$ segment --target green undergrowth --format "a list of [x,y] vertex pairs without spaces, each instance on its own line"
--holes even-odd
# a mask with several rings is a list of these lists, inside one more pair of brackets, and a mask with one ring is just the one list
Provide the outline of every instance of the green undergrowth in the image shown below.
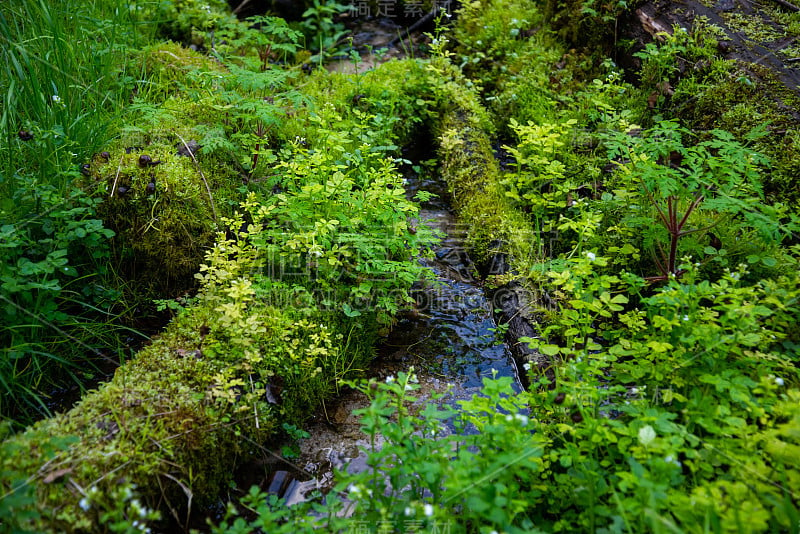
[[[98,211],[115,231],[121,257],[133,258],[136,275],[160,285],[198,269],[199,292],[191,299],[161,301],[177,315],[165,331],[117,371],[112,381],[87,394],[71,411],[40,422],[3,443],[1,514],[6,527],[42,531],[138,531],[159,517],[182,523],[192,507],[209,503],[229,483],[234,464],[253,455],[283,422],[298,423],[335,392],[341,379],[359,374],[371,357],[377,334],[390,326],[397,311],[411,303],[410,285],[428,275],[416,259],[434,238],[429,229],[418,224],[418,205],[406,198],[398,168],[398,143],[407,142],[432,108],[421,62],[399,62],[356,76],[304,72],[299,66],[259,54],[267,44],[229,41],[230,48],[219,48],[213,61],[172,45],[144,50],[146,68],[119,136],[94,154],[80,174],[80,183],[100,201]],[[281,20],[269,20],[273,38],[293,49],[293,35]],[[244,24],[240,33],[257,38]]]
[[[540,337],[523,340],[551,359],[556,380],[542,374],[528,414],[540,421],[536,434],[550,437],[542,453],[551,460],[537,467],[542,485],[531,482],[524,494],[528,503],[524,518],[513,515],[511,503],[496,530],[659,531],[671,530],[768,531],[797,528],[797,482],[790,468],[797,452],[797,416],[791,407],[797,395],[797,337],[791,326],[797,319],[797,212],[782,184],[791,168],[773,147],[793,131],[772,134],[750,102],[771,80],[751,81],[738,65],[718,59],[715,38],[699,24],[692,32],[677,29],[641,52],[641,86],[628,85],[608,61],[602,77],[581,81],[587,72],[557,73],[582,55],[535,37],[522,44],[509,39],[497,54],[521,65],[557,61],[552,75],[539,64],[540,74],[526,77],[528,101],[504,109],[513,141],[504,146],[513,161],[501,181],[512,206],[528,214],[544,254],[528,257],[526,278],[548,293],[555,305],[545,311]],[[481,25],[502,36],[520,27],[519,20],[510,20],[506,4],[473,4],[465,8],[465,28]],[[480,69],[480,62],[472,75],[486,88],[487,105],[496,107],[513,77],[501,68]],[[714,77],[741,88],[739,106],[723,108],[732,97],[710,83]],[[701,102],[718,106],[702,125],[684,110]],[[471,30],[459,34],[459,51],[476,46]],[[793,124],[786,112],[770,115],[782,125]],[[713,498],[724,492],[729,502]],[[775,110],[773,98],[763,106]],[[527,20],[537,17],[532,5]]]
[[[235,464],[254,456],[283,423],[296,424],[348,382],[373,400],[362,413],[364,430],[382,449],[370,448],[366,472],[340,475],[334,493],[291,509],[253,489],[242,502],[252,519],[236,518],[234,505],[214,532],[370,530],[477,532],[767,532],[796,530],[800,514],[798,383],[798,217],[787,186],[791,163],[781,159],[753,97],[759,94],[746,69],[715,56],[715,31],[678,29],[640,52],[639,84],[630,84],[613,63],[560,41],[591,20],[611,24],[622,5],[538,5],[518,2],[465,2],[453,32],[431,35],[431,59],[395,61],[361,74],[343,75],[303,67],[299,32],[279,19],[263,18],[240,25],[221,15],[191,31],[214,45],[201,54],[170,43],[142,50],[143,74],[127,82],[130,114],[114,139],[94,149],[74,176],[89,192],[91,210],[71,213],[113,221],[117,245],[157,282],[195,272],[199,290],[194,298],[161,301],[176,313],[171,325],[104,384],[67,413],[40,422],[2,442],[0,516],[9,530],[131,532],[185,523],[191,508],[209,503],[228,487]],[[509,379],[485,380],[483,391],[456,409],[413,405],[414,373],[371,384],[350,383],[372,356],[373,343],[410,299],[408,290],[427,273],[415,259],[435,237],[419,221],[418,206],[404,195],[398,149],[426,127],[434,132],[442,171],[459,215],[473,227],[467,240],[479,262],[506,252],[512,270],[492,285],[514,280],[543,295],[539,336],[525,340],[542,358],[526,368],[533,388],[514,394]],[[742,102],[723,108],[711,80],[729,83]],[[113,236],[96,220],[79,237],[87,244]],[[54,255],[39,267],[70,267]],[[339,512],[353,504],[356,515],[344,519]]]
[[751,139],[753,148],[770,159],[771,164],[768,172],[763,173],[765,193],[771,202],[796,202],[797,188],[793,186],[798,167],[796,162],[798,118],[791,112],[800,102],[796,88],[790,88],[781,82],[778,74],[761,65],[740,60],[723,59],[719,51],[720,43],[726,43],[730,32],[741,31],[734,22],[724,29],[699,16],[690,29],[675,28],[670,35],[661,35],[659,41],[649,44],[637,55],[643,61],[640,91],[648,93],[649,116],[656,120],[662,116],[679,116],[687,128],[699,131],[717,128],[729,131],[741,142],[748,140],[748,133],[756,127],[765,127],[764,134],[756,139]]
[[[537,7],[527,2],[474,2],[466,4],[456,30],[457,48],[431,60],[429,69],[445,79],[437,89],[446,95],[437,136],[444,174],[452,180],[454,203],[467,220],[480,222],[470,238],[479,251],[492,234],[501,242],[509,229],[524,231],[527,254],[512,254],[512,275],[548,296],[537,337],[521,339],[550,361],[548,372],[530,365],[531,391],[514,394],[508,380],[486,380],[482,393],[451,412],[448,407],[413,407],[413,375],[362,386],[373,402],[361,415],[366,434],[386,438],[381,449],[369,448],[368,471],[354,476],[341,473],[336,493],[317,503],[290,509],[254,491],[248,506],[260,516],[256,523],[229,517],[217,532],[347,530],[356,525],[365,530],[491,532],[795,532],[800,518],[800,484],[795,467],[800,453],[798,401],[800,342],[795,326],[800,316],[796,204],[783,184],[791,167],[773,147],[796,134],[761,122],[773,105],[757,98],[771,82],[769,77],[750,78],[754,68],[717,58],[715,37],[699,27],[689,31],[676,30],[640,52],[639,85],[628,83],[612,62],[580,70],[586,52],[567,49],[552,37],[514,39],[538,20]],[[489,160],[491,123],[475,97],[480,89],[488,108],[508,111],[493,118],[510,161],[501,173]],[[479,56],[480,49],[534,75],[514,80],[506,65]],[[456,429],[467,422],[474,425],[466,435],[449,435],[440,422],[451,417]],[[448,57],[474,79],[470,90],[448,64]],[[524,100],[514,101],[511,83],[526,87]],[[355,514],[346,522],[336,515],[355,502]],[[770,116],[784,126],[793,124],[785,113]]]
[[103,225],[99,212],[99,201],[78,186],[80,166],[116,134],[116,123],[126,102],[127,82],[140,74],[139,66],[130,60],[128,50],[148,43],[152,33],[148,25],[137,25],[125,3],[103,1],[78,3],[61,0],[53,2],[5,2],[0,9],[0,40],[2,44],[0,78],[2,100],[0,162],[0,417],[25,422],[47,413],[47,391],[86,380],[96,374],[101,350],[111,353],[124,350],[127,337],[139,338],[116,319],[130,308],[120,297],[120,286],[114,273],[110,240],[114,232]]

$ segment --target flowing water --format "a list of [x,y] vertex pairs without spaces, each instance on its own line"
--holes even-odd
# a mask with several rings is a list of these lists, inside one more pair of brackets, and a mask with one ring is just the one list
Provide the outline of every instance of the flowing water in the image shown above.
[[[433,394],[447,393],[441,401],[456,407],[458,399],[467,399],[478,393],[484,377],[513,376],[516,390],[522,389],[514,360],[496,330],[491,303],[486,296],[464,246],[465,228],[459,225],[448,208],[446,191],[440,182],[413,177],[408,180],[407,189],[412,196],[418,189],[436,193],[438,197],[423,204],[420,219],[443,233],[443,239],[434,249],[434,258],[420,260],[436,274],[438,283],[421,284],[413,291],[418,306],[412,313],[405,314],[379,348],[378,355],[367,374],[371,379],[382,380],[413,367],[421,388],[413,394],[422,402],[430,400]],[[277,461],[274,465],[264,487],[284,498],[289,504],[303,500],[307,491],[317,489],[328,490],[333,484],[334,469],[345,469],[352,473],[365,470],[369,438],[360,431],[360,423],[352,411],[369,405],[366,396],[356,391],[345,392],[333,405],[329,404],[312,425],[306,428],[310,437],[299,442],[300,456],[293,462],[303,470],[298,472]]]

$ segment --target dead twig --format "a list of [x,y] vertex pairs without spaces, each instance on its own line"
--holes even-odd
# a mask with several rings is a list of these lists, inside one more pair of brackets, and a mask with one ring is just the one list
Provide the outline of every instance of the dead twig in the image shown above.
[[236,15],[251,1],[249,0],[244,0],[231,12],[235,15]]
[[121,156],[120,159],[115,175],[114,182],[113,180],[112,188],[110,193],[110,197],[113,197],[117,187],[118,180],[120,173],[123,160],[123,156]]
[[202,170],[199,165],[192,150],[181,135],[175,131],[173,131],[183,144],[192,160],[205,186],[210,202],[215,222],[218,222],[218,217],[210,187]]

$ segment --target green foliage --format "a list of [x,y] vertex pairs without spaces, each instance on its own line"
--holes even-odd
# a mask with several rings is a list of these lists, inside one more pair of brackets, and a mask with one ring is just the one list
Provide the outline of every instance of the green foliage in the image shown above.
[[[338,490],[348,489],[350,498],[358,503],[355,517],[372,526],[388,522],[399,532],[410,530],[415,522],[427,529],[469,525],[472,530],[491,528],[511,532],[522,532],[535,526],[530,516],[529,496],[521,492],[538,482],[543,452],[541,439],[532,434],[533,424],[528,416],[526,395],[509,395],[511,379],[485,380],[482,395],[461,402],[458,411],[447,405],[437,406],[435,400],[412,412],[413,392],[417,387],[414,375],[399,373],[395,381],[392,376],[384,383],[374,383],[360,387],[373,401],[362,413],[363,430],[370,436],[369,469],[356,475],[342,477]],[[378,435],[383,439],[381,446],[375,445]]]
[[[114,343],[114,328],[98,323],[97,316],[112,316],[119,293],[103,285],[103,261],[109,258],[107,240],[114,234],[95,217],[95,203],[77,192],[68,201],[40,186],[37,192],[40,197],[39,204],[46,214],[43,218],[34,216],[1,226],[0,265],[0,323],[0,408],[0,413],[22,420],[48,411],[40,394],[65,374],[79,379],[78,362],[89,363],[91,355],[106,343]],[[72,351],[60,348],[65,342],[73,346]],[[92,370],[84,368],[83,372],[89,374]]]
[[[621,172],[615,175],[614,188],[620,187],[626,193],[604,194],[604,201],[623,201],[629,214],[623,217],[619,226],[640,231],[641,241],[633,246],[652,251],[661,280],[680,275],[678,263],[685,254],[706,261],[712,259],[724,266],[730,266],[746,258],[749,263],[759,262],[768,268],[780,263],[782,254],[776,247],[798,228],[796,219],[780,204],[764,205],[759,172],[768,163],[764,157],[736,141],[730,133],[719,130],[709,131],[709,139],[690,146],[684,146],[684,138],[690,138],[690,132],[680,128],[676,122],[665,121],[637,136],[621,133],[610,134],[606,142],[609,158],[617,162]],[[753,140],[764,133],[755,129],[748,137]]]
[[[521,393],[512,392],[509,379],[485,380],[483,391],[456,409],[436,403],[415,404],[413,374],[358,386],[373,402],[361,412],[363,428],[370,438],[366,471],[353,475],[339,473],[338,494],[327,494],[324,505],[310,504],[285,510],[274,499],[253,508],[259,518],[251,525],[242,519],[218,527],[217,532],[251,532],[252,528],[343,531],[355,524],[368,526],[391,525],[394,530],[448,528],[452,531],[479,532],[491,529],[505,532],[660,531],[666,524],[672,530],[704,532],[702,525],[712,525],[717,532],[765,532],[791,530],[799,515],[795,495],[800,479],[796,476],[798,413],[797,332],[792,328],[800,312],[797,273],[780,281],[746,285],[742,272],[730,273],[716,282],[699,280],[689,265],[683,281],[673,280],[632,309],[620,289],[634,290],[645,282],[627,274],[615,280],[595,272],[608,261],[600,257],[572,261],[570,283],[558,286],[575,297],[570,309],[553,318],[552,326],[592,325],[603,318],[620,321],[617,328],[602,332],[603,343],[546,344],[536,339],[535,346],[557,359],[556,378],[550,387]],[[335,518],[338,511],[349,508],[353,514],[347,523]]]
[[338,16],[354,9],[354,6],[340,3],[335,0],[314,0],[302,15],[303,19],[300,25],[306,37],[308,48],[316,51],[320,60],[327,55],[335,55],[342,40],[348,33],[343,23],[335,21]]
[[230,8],[224,0],[168,0],[157,2],[142,0],[134,3],[132,16],[142,24],[155,24],[159,36],[166,40],[199,46],[207,45],[206,38],[216,30],[235,20],[235,16],[230,12]]
[[148,37],[146,27],[135,28],[127,11],[114,2],[77,3],[63,0],[52,2],[30,1],[4,5],[0,11],[1,66],[0,86],[3,102],[0,129],[5,133],[0,140],[0,326],[0,417],[12,417],[24,422],[47,413],[46,391],[91,374],[99,348],[122,345],[120,328],[113,323],[126,306],[119,302],[119,285],[108,265],[111,254],[109,240],[114,234],[99,218],[98,202],[80,189],[78,168],[114,133],[111,123],[125,100],[124,82],[135,70],[126,54],[127,46],[145,43]]
[[245,65],[253,71],[264,71],[268,69],[270,61],[285,63],[298,52],[298,44],[302,36],[301,32],[291,28],[285,20],[276,17],[257,16],[246,19],[245,23],[232,23],[218,32],[222,42],[217,50],[222,52],[226,57],[234,56]]
[[[476,532],[491,528],[508,532],[525,532],[534,527],[524,489],[537,483],[543,452],[539,438],[531,433],[535,425],[526,414],[527,395],[511,395],[510,379],[484,380],[483,395],[461,402],[459,409],[434,401],[422,407],[415,404],[416,376],[402,373],[383,382],[353,384],[371,398],[371,404],[360,412],[363,429],[370,438],[368,469],[354,475],[341,473],[336,488],[326,496],[324,504],[312,503],[286,508],[278,501],[252,491],[248,502],[259,503],[252,508],[259,518],[249,523],[238,517],[233,523],[223,522],[213,532],[252,532],[255,527],[275,532],[307,532],[322,528],[329,532],[343,532],[357,524],[372,532],[381,527],[401,532],[448,530],[458,532],[466,528]],[[346,519],[337,517],[338,512],[349,509],[353,515]]]
[[[717,530],[763,531],[788,528],[798,510],[784,495],[798,481],[785,478],[790,471],[787,457],[773,453],[760,436],[765,429],[781,424],[785,417],[775,407],[797,393],[782,386],[798,381],[796,336],[786,329],[798,316],[796,278],[765,281],[753,286],[743,283],[744,271],[730,272],[716,282],[697,280],[695,269],[687,263],[683,281],[673,280],[635,307],[626,306],[625,292],[637,294],[645,281],[627,273],[614,277],[598,273],[609,258],[598,257],[574,261],[553,280],[565,294],[563,308],[553,317],[541,340],[527,340],[558,359],[554,391],[537,395],[535,407],[551,436],[555,491],[547,501],[560,529],[595,529],[616,523],[634,530],[658,530],[658,524],[670,524],[682,529],[704,522],[718,525]],[[731,503],[703,499],[700,514],[688,513],[688,500],[715,494],[723,486],[735,488]],[[583,485],[584,497],[567,505],[578,514],[569,519],[561,505],[579,490]],[[750,515],[733,514],[733,501],[736,508],[752,510]],[[594,329],[601,317],[606,317],[602,331]],[[577,333],[579,342],[570,342]],[[787,305],[777,303],[785,297]]]

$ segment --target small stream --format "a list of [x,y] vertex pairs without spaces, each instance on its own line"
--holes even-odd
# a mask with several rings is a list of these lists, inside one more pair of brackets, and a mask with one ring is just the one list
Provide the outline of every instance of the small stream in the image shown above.
[[[414,392],[420,403],[430,401],[433,394],[448,393],[439,402],[456,406],[458,400],[470,398],[481,390],[483,377],[509,376],[514,378],[514,387],[519,392],[522,388],[514,359],[499,334],[495,334],[492,307],[482,288],[475,268],[464,247],[466,229],[458,223],[448,206],[446,189],[440,181],[407,178],[407,193],[413,196],[419,189],[435,193],[437,197],[423,204],[420,216],[421,221],[441,231],[444,237],[434,249],[434,259],[420,260],[436,274],[439,284],[419,284],[415,290],[416,310],[403,316],[378,348],[378,356],[366,374],[370,378],[384,380],[412,367],[419,380],[420,389]],[[276,461],[263,487],[285,499],[289,505],[304,500],[305,493],[318,489],[326,491],[334,485],[334,470],[343,468],[352,474],[367,469],[365,449],[369,449],[369,438],[360,431],[360,422],[352,411],[369,405],[366,396],[356,391],[347,391],[332,404],[327,405],[316,421],[305,429],[312,436],[299,442],[300,456],[292,462],[306,473],[296,473],[286,465]]]

